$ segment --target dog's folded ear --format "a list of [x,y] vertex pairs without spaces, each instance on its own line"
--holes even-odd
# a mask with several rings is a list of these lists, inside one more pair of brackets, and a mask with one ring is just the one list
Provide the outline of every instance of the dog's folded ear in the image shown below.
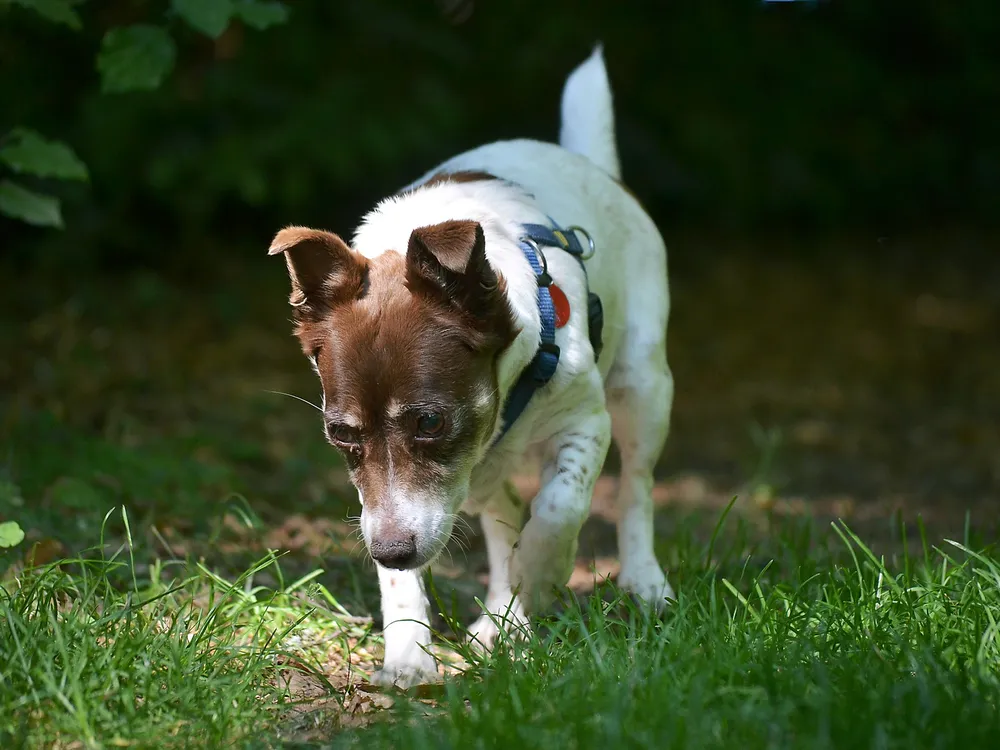
[[364,286],[367,261],[354,251],[337,235],[329,232],[302,227],[292,226],[279,231],[270,245],[268,255],[284,254],[292,287],[290,302],[294,307],[327,307],[356,298],[361,294]]
[[408,286],[412,291],[426,295],[464,313],[476,322],[478,329],[484,332],[505,333],[510,326],[511,315],[502,287],[502,282],[487,260],[485,238],[482,227],[478,222],[465,220],[453,220],[414,229],[409,239],[406,257],[407,268],[406,275]]

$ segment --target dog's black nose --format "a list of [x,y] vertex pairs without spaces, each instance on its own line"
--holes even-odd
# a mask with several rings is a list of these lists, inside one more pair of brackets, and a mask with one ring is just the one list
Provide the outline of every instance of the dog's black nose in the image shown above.
[[397,536],[387,536],[373,539],[369,546],[369,550],[374,560],[385,567],[401,570],[412,568],[417,556],[417,551],[414,534],[404,534]]

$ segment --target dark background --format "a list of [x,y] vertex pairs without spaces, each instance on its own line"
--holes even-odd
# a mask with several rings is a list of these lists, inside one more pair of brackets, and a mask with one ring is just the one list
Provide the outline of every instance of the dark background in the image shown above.
[[525,136],[552,139],[557,134],[559,93],[566,74],[602,40],[615,92],[624,176],[665,229],[702,228],[734,232],[863,230],[883,234],[955,225],[996,226],[1000,210],[1000,151],[996,116],[1000,109],[1000,13],[990,0],[894,2],[603,2],[504,0],[291,2],[291,22],[260,33],[235,24],[215,43],[174,22],[181,48],[177,71],[160,91],[101,97],[92,59],[106,27],[157,18],[158,2],[106,0],[82,5],[86,32],[80,35],[20,12],[8,13],[0,37],[2,126],[24,124],[73,144],[92,171],[92,186],[67,192],[70,243],[63,236],[3,225],[6,244],[17,256],[71,263],[160,264],[189,252],[244,252],[250,242],[262,247],[274,228],[292,220],[348,229],[374,200],[453,153],[492,139]]
[[102,96],[93,60],[107,27],[162,20],[167,2],[105,0],[79,5],[86,31],[73,33],[13,8],[0,29],[0,132],[21,124],[70,143],[90,168],[91,183],[44,185],[63,198],[66,231],[39,230],[0,218],[0,342],[0,466],[18,501],[5,510],[42,536],[91,542],[106,508],[124,502],[183,535],[237,498],[259,513],[341,519],[357,512],[336,455],[322,441],[316,413],[272,390],[314,399],[318,387],[289,334],[285,270],[265,253],[274,231],[290,222],[316,225],[346,234],[374,202],[460,150],[497,138],[557,136],[559,95],[566,76],[602,40],[615,94],[624,178],[661,227],[669,248],[673,302],[669,355],[678,381],[673,431],[658,473],[667,526],[685,518],[684,502],[720,509],[736,491],[744,511],[843,517],[871,535],[887,533],[893,513],[918,514],[958,537],[969,519],[995,530],[1000,479],[1000,264],[996,253],[1000,195],[1000,13],[994,0],[831,0],[815,3],[485,0],[447,3],[413,0],[295,1],[289,23],[260,32],[234,25],[214,43],[171,20],[180,48],[176,72],[155,92]]

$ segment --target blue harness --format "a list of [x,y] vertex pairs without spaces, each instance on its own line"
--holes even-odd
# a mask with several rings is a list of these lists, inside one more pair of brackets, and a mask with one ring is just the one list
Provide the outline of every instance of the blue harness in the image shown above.
[[[502,428],[497,440],[502,438],[525,409],[536,390],[546,385],[555,373],[559,362],[560,348],[555,342],[556,314],[550,290],[553,280],[548,272],[546,260],[538,246],[557,247],[575,257],[583,271],[588,291],[588,322],[589,336],[596,360],[602,349],[603,309],[599,296],[589,291],[589,282],[584,261],[593,255],[594,242],[581,227],[559,228],[553,221],[554,228],[539,224],[522,224],[523,233],[519,245],[536,275],[538,287],[538,305],[541,323],[539,346],[534,357],[514,385],[504,407]],[[589,243],[588,253],[583,249],[576,232],[584,233]]]

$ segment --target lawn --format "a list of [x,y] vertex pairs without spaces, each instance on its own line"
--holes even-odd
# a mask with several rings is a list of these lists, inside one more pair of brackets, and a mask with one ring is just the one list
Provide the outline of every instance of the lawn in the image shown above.
[[[282,582],[279,561],[268,557],[235,580],[225,580],[194,562],[152,565],[140,573],[126,542],[107,556],[71,561],[10,577],[2,584],[0,650],[4,671],[0,703],[2,747],[579,747],[653,747],[952,748],[995,747],[1000,733],[1000,564],[957,543],[943,544],[893,570],[844,528],[838,528],[839,549],[821,553],[803,550],[795,536],[773,540],[776,555],[763,564],[741,552],[717,563],[690,538],[673,539],[690,553],[686,567],[675,572],[680,598],[662,619],[651,618],[603,584],[595,596],[567,599],[560,611],[538,622],[537,634],[526,642],[503,643],[490,659],[477,659],[459,646],[442,644],[456,656],[444,687],[405,695],[376,693],[353,684],[379,649],[363,618],[352,618],[316,578]],[[270,571],[272,586],[254,581]]]
[[503,643],[489,660],[467,653],[457,636],[482,593],[481,553],[457,547],[435,572],[440,653],[449,675],[443,686],[406,694],[368,689],[365,679],[380,659],[375,581],[354,534],[352,495],[309,407],[280,393],[309,397],[315,388],[287,330],[283,276],[230,275],[176,285],[147,275],[65,290],[25,282],[5,296],[0,338],[14,343],[0,370],[11,386],[0,389],[0,522],[15,520],[28,536],[0,555],[0,748],[181,747],[597,747],[994,748],[1000,741],[1000,557],[971,518],[963,533],[882,519],[878,541],[862,523],[778,512],[784,506],[740,494],[730,507],[669,505],[659,510],[660,552],[680,598],[657,620],[618,597],[599,559],[557,608],[542,618],[528,642]]

